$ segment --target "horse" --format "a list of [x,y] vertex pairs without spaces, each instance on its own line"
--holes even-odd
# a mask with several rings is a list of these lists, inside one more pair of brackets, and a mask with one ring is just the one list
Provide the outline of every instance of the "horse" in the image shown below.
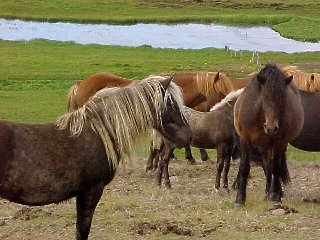
[[286,76],[280,68],[274,64],[268,63],[249,83],[237,100],[234,107],[234,120],[235,128],[240,140],[241,157],[239,169],[239,173],[238,190],[235,202],[235,206],[244,205],[246,200],[246,190],[248,175],[250,171],[250,153],[256,148],[262,156],[263,160],[263,166],[266,178],[266,196],[268,200],[277,201],[281,201],[282,193],[281,180],[283,184],[287,184],[290,179],[286,161],[286,150],[288,143],[298,136],[303,126],[304,116],[303,110],[298,89],[292,81],[292,76]]
[[182,112],[182,99],[180,90],[170,79],[159,76],[145,79],[136,84],[121,88],[107,89],[93,97],[77,110],[61,116],[55,123],[43,124],[26,124],[7,121],[0,121],[0,197],[19,204],[38,206],[54,203],[59,203],[76,196],[76,209],[77,213],[76,228],[76,240],[82,240],[88,239],[92,220],[95,209],[103,193],[104,187],[112,181],[125,150],[132,150],[134,142],[140,134],[144,132],[150,127],[155,128],[167,138],[177,142],[182,146],[190,143],[191,131]]
[[[219,72],[204,72],[180,72],[174,73],[174,77],[173,81],[181,88],[185,105],[192,108],[204,101],[213,93],[220,95],[220,100],[228,94],[233,88],[233,86],[229,79],[223,74],[219,74]],[[100,90],[107,87],[121,87],[126,86],[136,81],[137,80],[127,79],[105,72],[100,72],[92,75],[83,80],[76,80],[68,92],[67,99],[68,110],[71,111],[80,107],[95,93]],[[173,74],[163,73],[162,76],[172,75]]]
[[297,137],[289,143],[296,148],[306,151],[311,151],[313,152],[320,151],[320,138],[319,134],[320,130],[320,93],[316,92],[311,92],[299,90],[301,101],[304,111],[304,123],[302,129]]
[[[208,111],[215,103],[220,101],[231,91],[233,90],[233,85],[227,76],[222,73],[214,72],[201,71],[199,72],[180,72],[174,73],[174,77],[173,81],[182,89],[182,93],[185,105],[192,108],[197,106],[208,99],[207,108],[202,110]],[[106,87],[125,86],[137,81],[116,76],[105,72],[94,74],[83,80],[77,80],[68,92],[68,110],[71,111],[81,106],[96,92]],[[192,155],[191,149],[186,148],[186,159],[191,163],[195,163],[195,160]],[[201,158],[204,162],[209,158],[207,153],[204,149],[200,149]],[[163,73],[162,76],[171,75],[167,73]]]
[[[192,131],[192,140],[190,145],[199,148],[216,149],[217,153],[217,157],[216,178],[214,186],[216,190],[220,189],[221,174],[223,170],[223,188],[227,191],[229,191],[228,186],[228,174],[230,167],[230,160],[233,153],[235,141],[235,132],[233,120],[233,108],[236,100],[243,90],[244,89],[233,91],[226,96],[222,101],[217,104],[208,112],[200,112],[184,106],[184,113]],[[159,142],[154,144],[159,146],[158,153],[155,159],[149,159],[148,167],[158,167],[156,177],[158,185],[161,186],[162,177],[164,174],[164,183],[167,188],[171,188],[168,169],[171,154],[175,147],[175,143],[157,134],[152,138]],[[159,166],[158,165],[159,155],[160,157]]]
[[291,75],[293,76],[293,80],[299,89],[311,92],[316,92],[320,91],[320,74],[316,73],[307,73],[300,70],[298,70],[296,66],[289,66],[282,69],[287,75]]

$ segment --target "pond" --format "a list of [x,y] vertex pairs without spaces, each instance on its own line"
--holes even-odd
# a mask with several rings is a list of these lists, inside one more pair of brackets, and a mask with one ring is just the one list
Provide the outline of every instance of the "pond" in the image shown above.
[[240,26],[231,26],[215,24],[194,24],[196,23],[170,25],[160,24],[111,25],[105,24],[97,24],[57,23],[40,22],[0,19],[0,39],[14,41],[28,41],[34,39],[45,39],[59,41],[72,41],[81,44],[98,44],[103,45],[134,46],[148,45],[155,48],[191,49],[214,48],[222,49],[227,48],[237,51],[244,50],[263,52],[271,51],[292,53],[297,52],[320,51],[320,42],[316,43],[301,42],[281,37],[279,33],[275,32],[271,28],[263,26],[246,27]]

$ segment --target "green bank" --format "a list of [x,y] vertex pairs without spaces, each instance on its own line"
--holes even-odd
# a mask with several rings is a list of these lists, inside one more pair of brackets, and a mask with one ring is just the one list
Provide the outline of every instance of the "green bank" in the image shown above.
[[145,1],[133,0],[129,1],[103,0],[88,1],[86,0],[72,1],[58,0],[54,1],[32,0],[10,0],[12,1],[0,1],[0,17],[10,19],[20,18],[19,19],[42,21],[60,21],[83,22],[122,24],[133,24],[139,22],[160,22],[164,23],[193,22],[208,23],[215,22],[231,24],[249,24],[257,25],[265,24],[269,25],[283,36],[299,40],[316,42],[320,40],[320,0],[309,0],[303,1],[293,0],[289,0],[281,2],[272,0],[255,0],[251,1],[247,0],[238,1],[234,0],[225,0],[213,1],[209,0],[193,1],[175,1],[171,0],[161,1]]

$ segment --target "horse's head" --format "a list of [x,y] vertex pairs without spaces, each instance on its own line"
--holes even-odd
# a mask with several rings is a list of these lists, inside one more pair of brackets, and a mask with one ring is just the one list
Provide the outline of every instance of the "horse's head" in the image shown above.
[[256,78],[260,86],[261,92],[262,102],[262,106],[264,113],[264,122],[263,126],[264,128],[264,132],[268,135],[272,135],[276,134],[279,130],[280,120],[283,116],[285,108],[286,96],[286,90],[293,78],[292,76],[287,77],[276,65],[269,64],[258,73]]
[[182,95],[180,90],[178,86],[172,82],[173,77],[171,76],[159,81],[161,82],[162,87],[165,105],[161,114],[161,120],[153,127],[156,129],[164,136],[175,143],[177,147],[181,147],[189,145],[191,140],[191,130],[189,125],[187,122],[183,113],[183,104]]
[[220,72],[217,72],[214,79],[213,84],[213,89],[215,92],[215,93],[219,95],[221,99],[225,98],[230,92],[234,90],[234,87],[230,79],[224,74]]

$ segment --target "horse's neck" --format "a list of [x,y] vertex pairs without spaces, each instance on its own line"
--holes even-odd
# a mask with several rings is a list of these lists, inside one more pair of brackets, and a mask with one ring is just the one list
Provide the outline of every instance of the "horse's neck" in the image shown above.
[[175,74],[174,80],[173,80],[182,90],[184,102],[186,106],[190,107],[194,107],[206,100],[204,96],[198,91],[196,80],[196,74],[194,73],[177,73],[179,74]]
[[99,88],[110,87],[121,87],[126,86],[135,81],[133,80],[124,78],[116,76],[111,74],[105,73],[102,74],[94,76],[96,77],[96,82]]
[[247,76],[249,77],[239,78],[232,78],[231,80],[233,85],[235,89],[238,89],[246,87],[249,82],[252,78],[252,76]]

